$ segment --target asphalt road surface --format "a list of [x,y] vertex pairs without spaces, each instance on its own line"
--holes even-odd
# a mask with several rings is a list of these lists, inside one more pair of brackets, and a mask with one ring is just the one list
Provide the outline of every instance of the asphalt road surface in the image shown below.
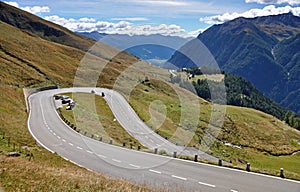
[[[81,92],[91,91],[91,89],[71,88],[46,91],[35,94],[29,97],[30,115],[29,114],[28,125],[29,131],[39,144],[50,151],[55,152],[64,158],[71,161],[76,164],[97,172],[105,173],[118,178],[123,178],[138,183],[147,184],[153,187],[174,189],[178,191],[195,191],[240,192],[256,192],[260,191],[269,192],[300,192],[300,182],[263,175],[230,169],[221,167],[186,161],[182,160],[123,148],[103,143],[93,139],[84,136],[72,130],[61,120],[56,112],[53,100],[53,95],[59,93],[76,91]],[[108,90],[100,89],[95,92],[104,91],[110,92]],[[157,138],[158,142],[162,138]]]

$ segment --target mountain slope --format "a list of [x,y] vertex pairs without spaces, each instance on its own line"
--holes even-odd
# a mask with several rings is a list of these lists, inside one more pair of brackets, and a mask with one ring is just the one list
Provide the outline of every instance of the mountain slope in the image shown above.
[[[299,80],[289,81],[289,75],[296,73],[299,69],[297,62],[297,56],[300,51],[297,41],[300,31],[300,17],[296,17],[289,13],[275,16],[260,17],[252,19],[238,18],[220,25],[215,25],[210,28],[198,36],[196,40],[200,40],[210,51],[215,58],[221,69],[228,73],[235,74],[245,78],[250,81],[261,91],[268,96],[292,110],[296,112],[300,111],[300,107],[292,107],[283,102],[290,93],[298,90]],[[196,65],[178,53],[175,53],[169,61],[179,67],[187,67]],[[188,42],[184,48],[197,49],[197,47],[191,47]],[[295,97],[292,103],[300,103]],[[286,58],[290,58],[292,62],[286,60]],[[197,65],[203,65],[198,63]],[[291,49],[286,49],[288,47]]]
[[135,56],[156,66],[160,66],[174,54],[175,50],[179,49],[182,45],[186,43],[191,38],[184,38],[173,36],[165,36],[157,34],[155,35],[137,35],[129,36],[131,35],[114,34],[108,35],[110,34],[102,34],[95,31],[90,33],[86,32],[78,33],[86,36],[107,44],[118,48],[122,50],[126,51]]
[[95,42],[91,39],[85,37],[74,33],[60,26],[42,19],[36,16],[29,13],[25,12],[20,13],[18,9],[12,6],[6,4],[0,1],[0,20],[11,25],[28,32],[32,34],[32,35],[36,35],[44,39],[65,45],[80,49],[86,52]]
[[[7,137],[10,137],[11,143],[19,144],[34,154],[34,160],[30,162],[24,153],[20,158],[7,158],[1,154],[1,186],[8,191],[49,191],[49,189],[56,191],[152,191],[145,186],[135,186],[125,181],[115,180],[102,175],[92,173],[60,158],[55,154],[51,154],[37,145],[27,129],[27,114],[22,88],[27,87],[39,87],[58,83],[62,86],[72,86],[78,65],[85,59],[91,62],[90,67],[82,74],[81,78],[97,76],[97,86],[113,87],[122,92],[126,86],[121,87],[120,80],[124,79],[132,83],[133,88],[129,101],[146,123],[158,124],[154,121],[148,121],[153,115],[153,106],[161,101],[166,105],[167,113],[163,110],[154,112],[167,116],[163,126],[158,129],[165,136],[169,136],[176,131],[183,133],[190,130],[183,126],[190,122],[179,123],[182,107],[177,95],[173,88],[167,84],[155,79],[157,76],[170,77],[168,71],[158,70],[150,65],[142,62],[133,56],[109,46],[100,43],[95,45],[95,49],[85,52],[77,48],[48,40],[3,22],[0,22],[0,43],[1,47],[0,54],[0,133],[5,132],[6,140],[0,139],[0,150],[4,153],[13,150],[13,145],[7,147]],[[300,178],[300,172],[297,164],[291,162],[299,162],[299,156],[293,156],[278,158],[270,155],[288,155],[300,149],[300,145],[294,142],[300,139],[300,132],[288,126],[283,122],[267,114],[251,109],[229,106],[227,112],[224,126],[222,127],[215,146],[211,149],[212,153],[242,166],[238,159],[258,164],[263,161],[253,159],[253,155],[248,150],[253,150],[255,155],[259,154],[266,158],[272,157],[276,163],[285,165],[285,172],[295,178]],[[199,98],[201,113],[192,143],[199,146],[202,136],[207,130],[207,125],[210,119],[213,105]],[[224,145],[225,142],[243,146],[242,152]],[[262,168],[270,169],[272,173],[276,172],[279,168],[270,167],[269,163]],[[14,9],[18,15],[26,17],[27,13]],[[103,73],[99,76],[95,71],[104,66]],[[263,167],[257,164],[258,169]],[[234,154],[228,154],[233,150]],[[191,93],[183,92],[187,95]],[[165,82],[170,79],[166,78]]]
[[[245,107],[256,109],[261,111],[272,115],[282,120],[287,112],[287,110],[282,107],[274,101],[261,93],[255,86],[245,79],[235,75],[229,74],[225,74],[223,79],[220,82],[207,79],[198,79],[197,81],[193,81],[192,83],[199,97],[210,100],[210,96],[211,92],[217,92],[218,87],[225,85],[226,89],[227,104],[230,105]],[[215,100],[219,100],[218,96]]]

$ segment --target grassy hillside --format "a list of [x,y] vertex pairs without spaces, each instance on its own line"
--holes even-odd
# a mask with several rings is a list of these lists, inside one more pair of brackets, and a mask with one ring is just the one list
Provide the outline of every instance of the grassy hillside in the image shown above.
[[[126,181],[114,179],[108,177],[100,174],[96,174],[67,162],[56,155],[50,153],[37,145],[27,129],[27,120],[28,116],[26,109],[22,88],[25,87],[37,87],[58,84],[62,86],[72,86],[75,73],[78,65],[86,53],[76,48],[49,41],[27,32],[16,28],[3,22],[0,22],[0,97],[0,132],[1,136],[0,143],[1,162],[0,167],[0,184],[6,191],[49,191],[49,189],[57,191],[153,191],[144,186],[137,186]],[[102,47],[97,56],[90,54],[86,55],[99,65],[109,64],[106,70],[113,74],[119,74],[124,69],[130,64],[131,59],[136,61],[135,57],[130,57],[125,53],[121,53],[119,57],[112,60],[107,60],[117,50],[100,43],[95,46]],[[21,158],[8,158],[3,155],[12,150],[22,151]],[[101,79],[104,84],[111,85],[108,80],[114,80],[109,76],[104,75],[105,78]],[[31,152],[35,158],[29,160]]]
[[[22,156],[18,158],[8,158],[1,155],[0,172],[1,186],[8,191],[50,191],[48,190],[58,191],[151,191],[144,186],[136,186],[125,181],[115,180],[99,174],[92,173],[76,166],[62,159],[55,154],[51,154],[37,145],[27,130],[27,115],[22,89],[24,87],[38,87],[57,83],[62,86],[72,86],[78,65],[84,61],[88,62],[90,66],[79,75],[82,85],[90,85],[86,78],[96,76],[98,86],[113,87],[121,92],[130,102],[142,119],[164,136],[170,138],[179,126],[178,134],[174,136],[172,141],[179,143],[186,140],[181,136],[188,135],[191,131],[188,126],[189,118],[180,124],[180,113],[182,105],[175,91],[182,91],[188,98],[190,93],[179,88],[174,88],[158,79],[169,80],[169,75],[167,71],[157,69],[124,52],[118,53],[117,49],[101,44],[96,44],[93,50],[86,53],[77,48],[46,40],[38,36],[16,28],[0,21],[0,100],[0,135],[5,132],[5,139],[0,139],[0,150],[2,155],[13,150],[13,143],[22,150]],[[300,139],[300,132],[287,126],[276,118],[254,110],[236,107],[228,107],[224,125],[215,145],[211,148],[209,152],[230,161],[235,165],[244,165],[240,162],[248,161],[258,168],[274,171],[284,167],[290,173],[286,176],[299,179],[300,170],[293,168],[299,165],[299,155],[283,157],[276,157],[280,155],[288,155],[300,149],[296,141]],[[192,140],[189,145],[198,146],[203,136],[212,112],[211,103],[199,98],[200,108],[200,117]],[[159,126],[151,117],[155,114],[161,116],[166,111],[166,117],[163,126]],[[148,110],[150,106],[159,104],[159,100],[165,104],[167,110]],[[226,146],[224,142],[242,146],[243,150],[233,147]],[[266,159],[272,159],[277,165],[266,164]],[[98,78],[96,70],[103,68],[103,72]],[[26,154],[34,154],[34,158],[30,161]],[[8,146],[8,137],[10,137],[10,146]],[[261,158],[254,158],[253,154]],[[111,59],[113,55],[117,56]]]
[[27,12],[21,11],[19,9],[1,2],[0,3],[0,20],[24,31],[25,31],[31,35],[40,37],[46,40],[77,48],[81,50],[86,51],[96,42],[91,39],[72,32],[56,24],[47,21]]
[[[87,137],[88,136],[94,135],[95,139],[99,139],[101,136],[103,142],[109,143],[112,138],[114,145],[122,146],[124,142],[127,146],[133,145],[135,149],[139,146],[144,146],[140,142],[130,135],[126,131],[116,120],[111,110],[105,100],[101,96],[95,95],[91,93],[64,93],[63,95],[69,96],[71,98],[76,102],[76,107],[72,110],[66,110],[66,105],[60,108],[61,115],[73,124],[76,125],[82,134],[86,133]],[[95,102],[91,102],[93,99]]]
[[[287,172],[287,176],[291,178],[300,179],[300,170],[294,167],[300,167],[300,155],[291,155],[300,150],[300,145],[298,142],[300,139],[300,132],[290,127],[283,122],[272,116],[253,109],[233,106],[227,106],[224,124],[219,133],[214,144],[208,152],[229,162],[234,166],[240,167],[244,168],[246,162],[250,162],[253,167],[257,171],[271,174],[278,175],[280,167],[284,167]],[[189,130],[188,126],[180,124],[180,117],[181,105],[174,91],[167,85],[151,79],[148,83],[140,84],[136,88],[131,94],[130,103],[141,118],[146,123],[164,137],[166,137],[172,141],[180,144],[184,143],[185,136],[192,132],[193,137],[188,145],[199,147],[205,133],[208,129],[207,126],[211,117],[212,109],[212,104],[199,98],[200,110],[201,111],[197,128],[194,130]],[[155,114],[149,110],[149,106],[153,105],[157,100],[162,101],[167,109],[166,119],[161,127],[156,127],[157,123],[151,119],[154,114],[157,117],[164,116],[165,111],[155,111],[159,114]],[[175,134],[175,131],[179,131],[179,134]]]

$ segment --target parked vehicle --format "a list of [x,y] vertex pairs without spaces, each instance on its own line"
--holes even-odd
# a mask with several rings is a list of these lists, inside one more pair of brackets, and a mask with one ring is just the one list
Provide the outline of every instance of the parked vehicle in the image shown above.
[[75,102],[74,101],[70,103],[69,103],[67,107],[66,106],[66,110],[73,110],[73,109],[75,106]]
[[73,102],[73,100],[69,98],[65,98],[67,99],[62,99],[62,104],[68,104]]

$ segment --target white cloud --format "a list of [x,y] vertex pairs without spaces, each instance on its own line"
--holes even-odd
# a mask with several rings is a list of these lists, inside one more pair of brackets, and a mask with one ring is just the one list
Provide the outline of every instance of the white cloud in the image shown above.
[[27,6],[25,7],[21,7],[21,9],[31,13],[34,14],[41,13],[50,12],[50,8],[46,6],[37,6],[29,7],[31,6]]
[[136,26],[132,26],[125,28],[117,28],[115,32],[115,33],[119,34],[138,35],[146,35],[161,34],[167,36],[182,36],[187,34],[184,29],[183,30],[180,26],[172,24],[172,25],[161,24],[159,25],[146,25]]
[[4,2],[6,3],[13,6],[21,9],[25,11],[29,12],[33,14],[41,13],[50,12],[50,8],[47,6],[34,6],[30,7],[32,6],[20,7],[19,4],[16,2]]
[[115,21],[148,21],[149,19],[148,18],[140,17],[128,17],[130,18],[126,17],[128,18],[113,18],[110,20]]
[[252,18],[262,16],[275,15],[292,12],[295,16],[300,16],[300,7],[293,7],[289,6],[281,7],[275,7],[274,5],[270,5],[268,6],[267,6],[262,9],[252,9],[248,11],[241,13],[235,13],[237,12],[231,13],[226,13],[222,15],[218,15],[214,16],[200,18],[199,20],[208,24],[218,24],[223,23],[227,21],[232,20],[239,17]]
[[4,3],[8,4],[15,7],[19,8],[19,4],[16,2],[8,2],[4,1]]
[[132,0],[127,2],[132,3],[146,4],[154,6],[183,6],[190,5],[186,2],[170,0]]
[[294,5],[298,5],[300,4],[300,0],[245,0],[246,3],[251,3],[266,4],[285,4]]
[[70,19],[62,18],[56,15],[52,16],[46,16],[45,19],[52,22],[65,27],[73,31],[80,32],[86,32],[97,31],[101,33],[114,34],[140,35],[146,35],[159,34],[167,36],[177,36],[186,37],[197,36],[196,32],[192,33],[187,32],[179,26],[174,24],[168,25],[164,24],[158,25],[145,25],[135,26],[131,23],[126,21],[120,21],[116,23],[112,22],[102,21],[97,21],[92,18]]

